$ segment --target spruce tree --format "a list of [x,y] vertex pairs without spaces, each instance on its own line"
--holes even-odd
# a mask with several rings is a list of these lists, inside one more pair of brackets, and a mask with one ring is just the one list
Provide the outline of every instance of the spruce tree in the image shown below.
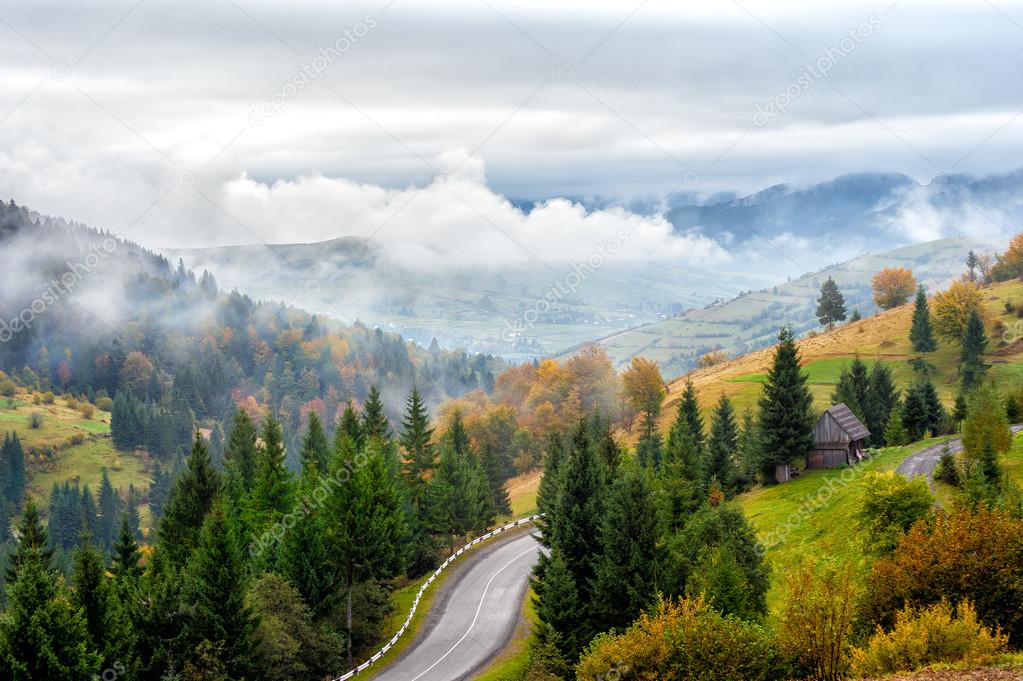
[[141,554],[132,526],[132,522],[129,515],[126,511],[122,516],[120,529],[117,541],[113,549],[113,572],[117,578],[121,580],[138,578],[142,575]]
[[185,469],[172,487],[159,527],[160,544],[173,566],[182,566],[197,545],[204,518],[211,508],[219,487],[219,476],[213,468],[205,441],[201,434],[196,432],[191,453],[187,460]]
[[[100,671],[100,655],[90,649],[86,623],[80,610],[74,606],[62,588],[59,578],[48,567],[49,560],[40,548],[24,548],[17,569],[17,578],[8,581],[7,591],[8,599],[5,614],[0,619],[0,669],[4,670],[4,679],[11,681],[32,681],[66,679],[88,679]],[[21,546],[26,546],[23,536]]]
[[100,653],[103,668],[112,668],[115,663],[128,665],[133,654],[133,631],[116,597],[109,579],[105,576],[105,568],[101,554],[91,543],[87,542],[75,551],[72,581],[73,604],[83,613],[88,634],[89,648]]
[[439,533],[448,535],[453,544],[454,538],[486,527],[494,519],[493,491],[480,463],[480,458],[473,450],[460,413],[456,411],[453,415],[448,430],[441,439],[439,463],[431,479],[429,488],[431,515],[430,525]]
[[270,413],[264,420],[261,436],[262,441],[257,449],[256,469],[252,487],[246,500],[243,514],[248,529],[258,534],[291,510],[294,497],[294,489],[290,473],[285,464],[286,453],[283,441],[283,434],[280,422]]
[[13,553],[9,557],[9,564],[6,576],[7,583],[11,585],[17,578],[18,570],[27,561],[34,558],[38,558],[45,569],[50,570],[54,551],[50,545],[49,534],[43,525],[35,502],[30,498],[25,505],[23,516],[17,528],[18,542]]
[[981,382],[988,366],[983,361],[983,356],[988,344],[988,340],[985,330],[983,321],[977,310],[973,309],[970,313],[961,342],[960,369],[963,391],[968,393]]
[[849,367],[843,367],[836,390],[832,397],[832,404],[844,403],[864,424],[869,420],[868,415],[874,406],[871,393],[870,378],[867,367],[857,354]]
[[195,654],[201,644],[208,642],[220,651],[218,657],[226,669],[230,678],[242,679],[257,673],[254,656],[255,642],[254,633],[257,622],[244,598],[247,584],[246,570],[238,543],[237,532],[222,501],[214,504],[203,523],[195,551],[191,556],[183,573],[182,602],[185,606],[182,639],[192,653],[190,662],[201,669],[205,661]]
[[[346,603],[345,629],[347,659],[351,667],[352,649],[351,645],[353,590],[357,581],[367,579],[385,579],[400,573],[403,554],[403,544],[408,534],[397,470],[395,444],[374,435],[362,454],[367,460],[355,467],[350,480],[327,498],[326,512],[330,520],[327,529],[327,541],[334,559],[340,565]],[[342,465],[346,462],[336,461],[335,465]]]
[[735,457],[738,446],[738,429],[735,421],[734,410],[728,397],[722,394],[714,410],[711,423],[711,433],[707,445],[707,454],[704,475],[705,484],[709,485],[710,480],[716,479],[727,496],[731,496],[735,493],[738,474],[735,463]]
[[433,430],[429,424],[429,415],[418,391],[414,386],[406,403],[406,412],[402,421],[402,428],[399,441],[405,452],[403,471],[411,502],[418,514],[422,514],[426,492],[427,478],[435,466],[436,455],[432,442]]
[[13,432],[9,434],[5,433],[3,446],[0,450],[0,465],[4,468],[0,472],[0,478],[3,482],[3,488],[0,492],[0,498],[5,497],[10,503],[15,512],[20,510],[25,497],[26,473],[23,447],[17,434]]
[[656,591],[655,569],[659,562],[657,516],[649,483],[641,471],[635,467],[629,467],[610,489],[600,530],[601,556],[597,564],[591,612],[601,631],[624,627],[631,623],[654,602]]
[[225,466],[225,462],[224,458],[226,445],[223,430],[219,421],[215,422],[211,430],[209,444],[211,459],[214,466],[218,471],[222,471]]
[[931,323],[929,305],[924,287],[921,285],[918,289],[916,297],[910,334],[910,338],[913,350],[920,353],[936,352],[937,345]]
[[704,443],[704,425],[699,406],[695,389],[692,379],[688,377],[679,403],[676,423],[683,418],[687,422],[696,447],[701,450]]
[[537,495],[537,505],[538,513],[542,516],[535,522],[539,531],[538,540],[545,548],[550,548],[550,538],[553,534],[554,508],[561,490],[561,469],[565,456],[564,447],[560,436],[555,433],[551,433],[548,438],[548,442],[544,452],[543,465],[543,474],[539,483]]
[[367,399],[364,405],[361,429],[363,435],[366,439],[375,438],[387,439],[391,437],[390,427],[384,412],[384,408],[379,391],[375,385],[370,388]]
[[245,492],[251,489],[255,475],[257,442],[256,428],[252,421],[244,410],[237,409],[234,416],[233,424],[224,454],[226,468],[235,470],[239,475]]
[[315,479],[326,473],[330,456],[330,445],[318,415],[315,411],[310,411],[305,435],[303,439],[301,452],[302,478]]
[[104,466],[102,473],[99,500],[99,516],[97,524],[97,543],[104,552],[109,552],[112,548],[116,538],[121,515],[123,511],[123,505],[119,495],[110,482],[108,471]]
[[356,449],[360,451],[364,444],[364,440],[362,428],[359,416],[352,402],[349,400],[346,405],[342,415],[335,429],[334,440],[334,450],[337,451],[340,445],[342,438],[346,436],[350,438]]
[[821,286],[820,295],[817,301],[816,315],[820,323],[826,326],[829,330],[833,328],[835,322],[846,320],[846,311],[844,298],[833,279],[829,277]]
[[899,407],[894,407],[889,416],[884,433],[884,439],[887,446],[901,446],[910,443],[909,435],[903,424],[901,413]]
[[798,351],[791,329],[783,328],[779,335],[779,344],[760,399],[760,427],[764,456],[762,460],[762,471],[766,480],[774,480],[776,466],[790,464],[807,456],[815,444],[813,432],[815,419],[812,409],[812,397],[806,385],[806,377],[800,369]]
[[873,366],[870,377],[870,390],[872,406],[872,412],[867,414],[868,421],[866,425],[871,432],[871,442],[880,445],[887,444],[884,435],[890,415],[897,405],[899,399],[890,368],[885,362],[878,360]]
[[760,470],[760,458],[762,454],[758,425],[752,408],[748,407],[743,414],[737,448],[739,461],[740,483],[740,491],[751,488],[756,481]]
[[488,443],[484,443],[480,457],[482,468],[489,484],[491,496],[491,511],[496,515],[511,515],[510,497],[504,485],[505,480],[504,473],[500,462],[493,452],[493,447]]

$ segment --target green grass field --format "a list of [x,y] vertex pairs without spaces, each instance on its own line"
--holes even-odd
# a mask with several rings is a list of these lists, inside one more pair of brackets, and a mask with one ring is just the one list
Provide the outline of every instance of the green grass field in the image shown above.
[[788,483],[759,488],[739,496],[736,500],[766,548],[766,559],[772,570],[772,585],[768,595],[769,609],[774,613],[780,602],[780,579],[787,569],[808,556],[824,560],[849,561],[859,565],[865,561],[855,517],[866,489],[866,473],[893,470],[912,452],[940,441],[932,438],[908,446],[881,449],[873,459],[859,466],[806,472],[799,478]]

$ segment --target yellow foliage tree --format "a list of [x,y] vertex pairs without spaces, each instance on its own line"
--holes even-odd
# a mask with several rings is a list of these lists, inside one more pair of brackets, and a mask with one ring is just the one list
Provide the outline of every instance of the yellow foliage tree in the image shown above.
[[660,413],[661,405],[666,394],[665,386],[656,361],[638,356],[632,358],[630,366],[623,374],[622,378],[625,396],[634,412],[643,412],[651,419],[655,418]]
[[882,309],[887,310],[905,304],[915,291],[917,286],[916,281],[910,269],[899,267],[887,267],[876,273],[872,279],[872,286],[875,303]]
[[979,288],[975,283],[960,280],[953,283],[948,289],[935,295],[933,299],[931,308],[934,321],[933,326],[943,338],[950,342],[958,343],[961,339],[971,312],[976,309],[983,316],[983,312],[980,306],[981,302],[981,296]]

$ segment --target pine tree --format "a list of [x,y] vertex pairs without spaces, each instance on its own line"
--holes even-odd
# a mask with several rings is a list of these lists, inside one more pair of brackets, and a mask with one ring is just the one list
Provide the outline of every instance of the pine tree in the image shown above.
[[94,498],[88,485],[85,485],[82,489],[80,500],[80,515],[81,523],[78,534],[79,541],[74,542],[76,547],[88,538],[87,541],[95,541],[98,517],[98,510]]
[[244,410],[237,409],[234,416],[233,425],[224,453],[225,465],[229,470],[233,469],[239,474],[244,490],[248,491],[252,487],[256,466],[257,435],[255,425]]
[[352,402],[349,400],[346,405],[342,415],[335,429],[334,440],[334,447],[335,451],[339,448],[341,439],[346,436],[350,438],[356,449],[360,452],[364,444],[364,440],[362,428],[359,416]]
[[385,579],[395,575],[401,570],[402,546],[407,534],[402,496],[399,485],[394,444],[374,435],[364,452],[366,460],[362,465],[356,466],[349,481],[327,498],[326,513],[331,520],[327,529],[327,541],[334,559],[342,569],[343,584],[346,596],[346,649],[350,667],[352,660],[351,642],[353,590],[357,580],[374,578]]
[[704,482],[708,485],[711,479],[716,479],[728,497],[735,493],[738,474],[735,463],[735,456],[738,446],[738,431],[731,402],[724,393],[720,398],[714,410],[711,423],[711,434],[707,444],[707,457],[704,469]]
[[257,450],[255,477],[243,511],[247,527],[258,534],[291,510],[294,497],[294,489],[290,473],[285,464],[286,455],[280,422],[271,414],[265,418],[261,434],[261,442]]
[[578,600],[579,594],[578,586],[560,550],[556,548],[551,551],[550,558],[542,554],[537,565],[534,569],[533,585],[535,610],[538,622],[537,634],[541,645],[554,647],[561,658],[567,657],[565,651],[580,650],[590,641],[580,639],[588,635],[588,631],[579,632],[579,623],[587,615],[583,612],[585,605]]
[[53,556],[53,549],[49,543],[49,536],[47,530],[43,525],[37,508],[31,497],[26,503],[22,519],[17,528],[18,542],[14,552],[9,558],[9,565],[6,576],[6,580],[9,585],[17,579],[18,571],[23,564],[36,557],[47,570],[51,569],[51,563]]
[[[604,475],[592,444],[587,437],[585,422],[580,422],[572,439],[572,446],[560,467],[561,492],[554,501],[549,522],[550,536],[543,538],[550,543],[551,554],[563,557],[570,580],[564,580],[556,576],[558,581],[575,585],[575,617],[566,623],[561,615],[551,621],[542,619],[550,610],[546,602],[537,604],[537,613],[543,626],[550,627],[560,635],[559,647],[568,661],[574,662],[583,648],[598,631],[592,610],[594,606],[593,589],[596,578],[596,567],[603,553],[601,542],[601,530],[605,498]],[[548,590],[547,575],[551,570],[551,559],[541,557],[534,571],[540,586],[541,599],[546,599],[551,592],[561,588]]]
[[112,668],[115,663],[127,664],[132,655],[133,641],[133,632],[106,576],[102,556],[91,543],[87,542],[75,551],[72,581],[74,605],[81,611],[85,619],[90,649],[100,653],[103,668]]
[[366,439],[375,438],[387,439],[391,437],[390,426],[384,413],[384,409],[380,394],[376,386],[371,386],[363,411],[363,417],[361,429],[363,435]]
[[211,508],[219,487],[219,476],[213,468],[204,439],[200,433],[196,432],[191,453],[187,460],[185,469],[172,487],[159,527],[160,544],[173,566],[182,566],[197,545],[204,518]]
[[682,418],[687,422],[696,447],[701,450],[704,443],[704,424],[702,419],[694,385],[691,378],[687,379],[678,408],[676,423]]
[[760,458],[762,454],[758,427],[752,408],[748,407],[743,413],[742,424],[739,432],[738,449],[740,480],[740,491],[750,488],[755,483],[760,470]]
[[433,430],[429,424],[429,415],[417,389],[413,387],[406,404],[406,412],[402,421],[402,429],[399,441],[405,452],[403,472],[411,503],[421,517],[422,516],[428,476],[435,466],[436,455],[432,442]]
[[120,529],[117,541],[113,548],[113,572],[119,580],[139,578],[143,571],[140,564],[141,555],[129,515],[126,511],[122,516]]
[[110,482],[108,471],[104,466],[102,473],[99,500],[99,516],[97,524],[97,538],[99,547],[105,552],[109,552],[112,548],[115,541],[121,515],[123,511],[123,505],[120,497]]
[[11,505],[15,512],[20,511],[25,496],[26,474],[23,448],[17,434],[13,432],[9,434],[5,433],[3,445],[0,449],[0,464],[4,470],[0,470],[0,478],[3,482],[3,489],[0,489],[0,499],[5,498]]
[[910,338],[913,350],[920,353],[933,352],[938,348],[931,325],[929,305],[924,287],[921,285],[918,289],[914,309],[910,334]]
[[550,538],[553,534],[554,508],[561,490],[561,469],[565,456],[564,447],[560,436],[555,433],[550,433],[544,454],[543,467],[543,474],[539,483],[537,495],[537,509],[541,517],[535,522],[540,532],[537,540],[546,548],[550,548]]
[[505,480],[503,468],[494,453],[492,446],[486,442],[483,446],[480,458],[483,471],[488,481],[491,495],[491,510],[496,515],[511,515],[510,497],[504,485]]
[[816,313],[819,322],[830,330],[834,327],[834,322],[846,320],[846,311],[844,298],[833,279],[829,277],[821,286]]
[[973,282],[976,281],[976,270],[980,263],[979,258],[973,250],[970,250],[966,258],[967,274],[969,281]]
[[[41,548],[24,548],[17,569],[17,578],[8,581],[8,599],[6,612],[0,620],[0,669],[4,669],[4,679],[11,681],[30,681],[68,679],[87,679],[100,671],[100,655],[89,650],[87,627],[81,611],[74,607],[63,591],[57,576],[48,567],[49,560]],[[26,547],[25,538],[22,536],[21,547]]]
[[448,429],[441,441],[439,463],[431,479],[429,488],[431,515],[431,525],[435,531],[449,536],[453,542],[454,538],[483,528],[493,522],[494,515],[492,490],[480,463],[480,459],[473,450],[460,413],[455,411]]
[[[202,642],[208,642],[219,650],[218,658],[222,662],[231,678],[246,678],[256,673],[254,657],[255,642],[254,633],[257,623],[244,598],[247,582],[245,567],[238,544],[237,530],[230,521],[223,502],[215,503],[203,522],[196,549],[189,559],[183,574],[182,603],[186,605],[182,636],[191,651],[196,651]],[[202,668],[204,661],[193,653],[191,663]]]
[[656,591],[655,567],[659,564],[658,550],[657,516],[650,487],[642,472],[631,466],[610,489],[600,531],[601,556],[597,565],[591,612],[598,623],[598,629],[604,631],[625,626],[631,623],[654,602]]
[[779,344],[760,399],[760,429],[763,449],[762,470],[766,480],[774,480],[776,466],[790,464],[807,456],[815,444],[813,432],[815,418],[812,409],[812,397],[806,385],[806,377],[800,369],[798,351],[791,330],[784,327],[779,335]]
[[988,344],[988,340],[985,330],[983,321],[977,310],[973,309],[970,313],[961,342],[960,369],[963,391],[968,392],[978,385],[983,378],[987,366],[983,361],[983,356]]
[[139,507],[141,502],[140,495],[131,483],[129,483],[128,497],[124,513],[127,517],[132,535],[138,541],[142,540],[143,536],[141,528],[141,517]]
[[214,466],[218,471],[222,471],[225,466],[225,462],[224,458],[226,445],[223,430],[219,421],[212,426],[209,442],[211,460]]
[[877,361],[872,368],[870,378],[870,390],[873,409],[867,416],[868,420],[866,424],[871,433],[871,441],[876,444],[882,445],[887,443],[884,434],[887,428],[888,418],[897,405],[899,399],[889,366],[884,361]]
[[315,479],[326,473],[330,456],[330,445],[318,415],[315,411],[310,411],[305,435],[303,439],[301,452],[302,476],[309,479]]
[[165,472],[160,462],[155,462],[153,479],[148,492],[150,508],[154,523],[158,523],[162,516],[165,506],[172,484],[172,478],[170,474]]
[[856,354],[850,366],[843,368],[836,389],[831,398],[832,404],[844,403],[863,423],[867,421],[867,413],[871,406],[870,379],[865,363]]

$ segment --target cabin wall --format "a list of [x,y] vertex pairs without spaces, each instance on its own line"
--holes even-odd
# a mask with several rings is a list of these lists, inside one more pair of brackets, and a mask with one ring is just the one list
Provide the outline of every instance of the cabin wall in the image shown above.
[[807,461],[807,467],[812,469],[831,468],[843,466],[847,465],[849,460],[849,454],[847,449],[821,448],[813,450],[809,455]]
[[819,419],[815,426],[814,434],[816,443],[829,443],[846,444],[850,442],[850,438],[834,417],[826,413],[823,417]]

